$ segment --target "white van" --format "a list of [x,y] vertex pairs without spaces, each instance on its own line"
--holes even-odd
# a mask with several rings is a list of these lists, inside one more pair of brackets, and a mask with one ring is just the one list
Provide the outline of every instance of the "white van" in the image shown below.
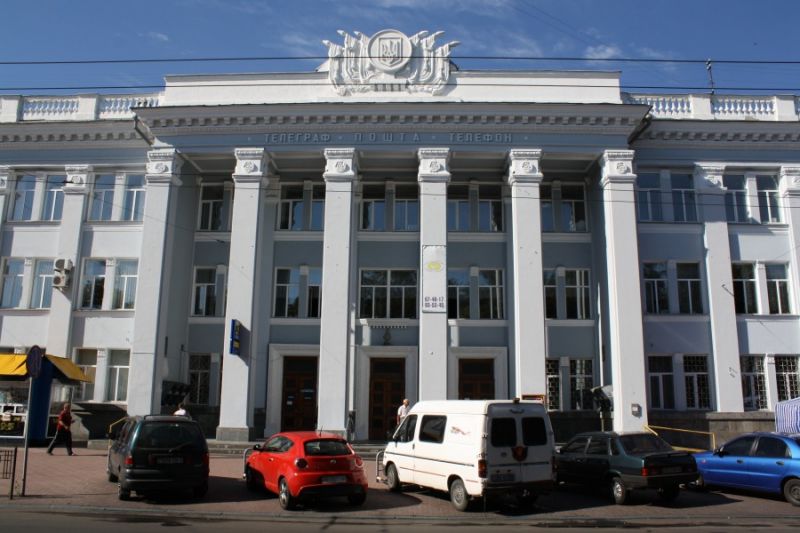
[[498,493],[514,493],[522,505],[531,505],[541,490],[551,486],[553,482],[554,437],[548,413],[541,403],[515,399],[482,401],[470,400],[423,401],[414,405],[385,448],[378,456],[378,481],[386,483],[391,491],[399,491],[403,483],[416,485],[449,492],[451,501],[457,510],[466,510],[471,499]]

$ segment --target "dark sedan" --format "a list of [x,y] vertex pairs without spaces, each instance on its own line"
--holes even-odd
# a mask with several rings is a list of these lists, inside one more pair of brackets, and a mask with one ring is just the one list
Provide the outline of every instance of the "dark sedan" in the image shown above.
[[557,482],[569,482],[608,488],[617,504],[624,504],[631,490],[640,489],[655,489],[663,500],[671,501],[678,497],[681,484],[693,482],[697,476],[696,463],[691,454],[674,450],[667,442],[655,435],[648,433],[593,432],[580,434],[574,437],[558,451],[555,462]]

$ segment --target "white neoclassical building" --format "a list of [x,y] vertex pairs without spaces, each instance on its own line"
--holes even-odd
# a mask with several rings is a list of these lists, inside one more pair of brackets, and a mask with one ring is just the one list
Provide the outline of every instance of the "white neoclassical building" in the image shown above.
[[614,429],[629,430],[652,424],[727,431],[768,424],[776,401],[798,396],[800,333],[800,122],[796,96],[649,95],[621,93],[619,73],[594,71],[458,71],[447,60],[454,43],[435,42],[438,34],[407,35],[388,29],[371,37],[342,33],[342,43],[326,42],[330,59],[314,73],[167,76],[164,91],[150,95],[0,96],[0,351],[20,352],[35,344],[72,359],[96,378],[73,398],[85,409],[113,404],[139,415],[171,409],[168,393],[176,383],[189,384],[190,409],[222,440],[249,440],[282,429],[352,430],[357,440],[386,438],[401,399],[540,397],[546,400],[561,438],[579,428],[600,426],[590,389],[612,384]]

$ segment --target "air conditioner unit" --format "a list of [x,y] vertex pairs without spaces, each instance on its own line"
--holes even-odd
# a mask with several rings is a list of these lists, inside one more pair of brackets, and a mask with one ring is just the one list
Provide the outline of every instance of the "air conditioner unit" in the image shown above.
[[71,277],[71,273],[67,270],[68,271],[55,271],[53,278],[53,288],[67,288],[69,285]]
[[54,270],[57,272],[70,272],[73,268],[73,262],[68,258],[59,258],[54,261]]

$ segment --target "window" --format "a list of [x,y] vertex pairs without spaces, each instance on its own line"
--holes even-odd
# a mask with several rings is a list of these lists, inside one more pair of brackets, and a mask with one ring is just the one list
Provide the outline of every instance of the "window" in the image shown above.
[[280,204],[278,229],[299,231],[304,229],[304,216],[303,185],[292,185],[290,186],[285,186],[281,188],[281,199]]
[[762,410],[768,408],[766,385],[763,356],[741,356],[741,367],[742,385],[745,410]]
[[593,396],[591,390],[593,386],[592,359],[570,359],[570,387],[571,409],[576,410],[593,409]]
[[417,273],[413,270],[361,270],[360,289],[360,318],[416,318],[417,296]]
[[495,186],[481,185],[479,188],[478,213],[478,231],[485,232],[503,232],[503,217],[502,190],[501,186]]
[[700,268],[698,263],[679,263],[676,265],[677,275],[677,281],[679,312],[683,314],[703,314],[703,308],[701,292]]
[[274,317],[298,317],[300,306],[300,268],[278,268],[276,272],[275,298]]
[[322,272],[321,268],[309,268],[307,286],[307,317],[312,318],[319,318],[321,315],[321,294]]
[[557,286],[556,271],[552,269],[545,269],[543,272],[544,298],[545,296],[545,312],[546,318],[553,319],[558,318],[557,291]]
[[567,269],[565,275],[566,319],[586,319],[590,318],[589,277],[589,271],[585,269]]
[[361,215],[361,229],[368,231],[386,231],[386,210],[385,193],[384,184],[380,185],[364,185],[362,192]]
[[32,175],[25,175],[17,178],[14,200],[14,204],[11,219],[15,221],[27,221],[32,220],[35,190],[36,177]]
[[787,266],[784,264],[767,264],[765,267],[767,282],[767,286],[769,309],[770,314],[790,314]]
[[52,290],[54,270],[54,264],[53,260],[38,260],[35,265],[33,291],[31,297],[31,308],[38,309],[50,308],[51,304]]
[[492,446],[497,447],[512,447],[517,445],[516,418],[502,418],[498,417],[491,419],[490,441]]
[[552,187],[549,185],[540,185],[540,198],[541,224],[542,232],[555,232],[554,215],[554,211],[552,197]]
[[523,445],[528,446],[538,446],[547,444],[547,431],[543,417],[523,417],[521,421],[523,438]]
[[106,266],[106,260],[88,259],[84,261],[83,278],[81,285],[81,308],[86,309],[101,309],[103,300]]
[[609,437],[602,437],[592,436],[590,441],[585,453],[593,455],[609,455]]
[[42,216],[42,220],[53,221],[61,220],[63,210],[64,192],[63,188],[67,177],[63,175],[48,175],[46,179],[45,201]]
[[565,445],[561,450],[562,453],[582,453],[584,452],[589,439],[589,437],[577,437],[572,440]]
[[546,359],[546,366],[547,392],[547,405],[549,410],[560,410],[561,406],[560,389],[561,389],[560,368],[560,363],[558,359]]
[[679,222],[697,222],[697,215],[693,179],[692,175],[686,174],[672,174],[671,179],[674,217],[674,221]]
[[107,391],[107,401],[112,401],[123,402],[127,401],[128,378],[129,368],[129,352],[126,350],[109,350],[108,374]]
[[566,232],[587,232],[586,212],[584,192],[584,185],[562,185],[561,190],[561,231]]
[[143,219],[145,196],[145,189],[144,176],[140,175],[129,175],[126,179],[126,183],[125,196],[123,208],[123,220],[130,221],[140,221]]
[[113,304],[113,309],[133,309],[135,304],[135,300],[138,276],[138,260],[118,260],[115,281]]
[[311,210],[311,225],[309,229],[313,231],[322,231],[324,227],[325,189],[325,185],[316,185],[312,187]]
[[447,219],[448,231],[466,232],[471,231],[470,214],[469,191],[467,186],[456,185],[448,187],[447,210]]
[[189,359],[189,379],[190,385],[189,400],[192,404],[205,405],[209,403],[210,372],[211,356],[207,354],[190,354]]
[[781,440],[777,438],[764,436],[763,435],[759,437],[754,454],[755,457],[780,458],[792,458],[791,452],[785,443]]
[[87,377],[91,378],[91,382],[81,382],[80,387],[78,391],[76,400],[91,401],[94,399],[94,384],[96,375],[97,357],[97,350],[93,349],[78,349],[76,356],[76,364],[83,372]]
[[778,401],[783,401],[796,398],[800,395],[800,376],[798,373],[798,356],[794,355],[788,356],[775,356],[775,363],[777,383]]
[[195,272],[193,316],[215,316],[216,312],[216,268],[196,268]]
[[660,183],[660,174],[639,174],[637,178],[637,204],[639,221],[643,222],[662,221],[663,219]]
[[674,389],[672,360],[672,356],[651,356],[647,357],[648,367],[650,407],[654,409],[674,409]]
[[440,443],[443,441],[446,424],[446,416],[426,415],[422,417],[419,438],[420,442],[427,442]]
[[201,194],[199,230],[204,231],[218,231],[223,229],[223,220],[222,216],[224,201],[224,185],[206,185],[202,187]]
[[24,268],[24,259],[14,259],[8,258],[5,262],[3,270],[3,282],[1,303],[0,307],[5,308],[16,308],[20,307],[21,302]]
[[479,290],[479,306],[481,319],[504,319],[504,300],[503,271],[499,269],[493,269],[489,270],[479,270],[478,280]]
[[726,453],[732,456],[749,456],[756,436],[747,436],[735,440],[729,443],[725,444],[723,448]]
[[110,221],[112,218],[112,214],[114,198],[114,191],[116,179],[115,175],[100,175],[95,178],[89,215],[89,221]]
[[664,314],[669,313],[667,277],[667,270],[666,263],[644,263],[643,269],[645,296],[645,303],[646,313],[651,314]]
[[756,176],[756,182],[757,188],[761,223],[782,223],[779,205],[779,193],[777,179],[773,176]]
[[688,409],[711,409],[709,387],[708,364],[706,355],[685,355],[683,359],[686,396],[686,404]]
[[394,231],[419,231],[419,211],[418,186],[414,185],[412,186],[397,186],[395,190],[394,213]]
[[416,427],[417,415],[408,415],[402,422],[394,436],[399,442],[409,442],[413,441]]
[[470,277],[469,270],[465,269],[448,269],[448,318],[455,319],[470,319]]
[[748,212],[747,201],[746,181],[743,175],[727,175],[723,177],[723,184],[726,189],[725,197],[726,217],[728,222],[748,222],[749,218]]
[[754,314],[758,312],[756,292],[755,269],[753,263],[734,263],[732,266],[732,274],[734,289],[735,310],[737,314]]

